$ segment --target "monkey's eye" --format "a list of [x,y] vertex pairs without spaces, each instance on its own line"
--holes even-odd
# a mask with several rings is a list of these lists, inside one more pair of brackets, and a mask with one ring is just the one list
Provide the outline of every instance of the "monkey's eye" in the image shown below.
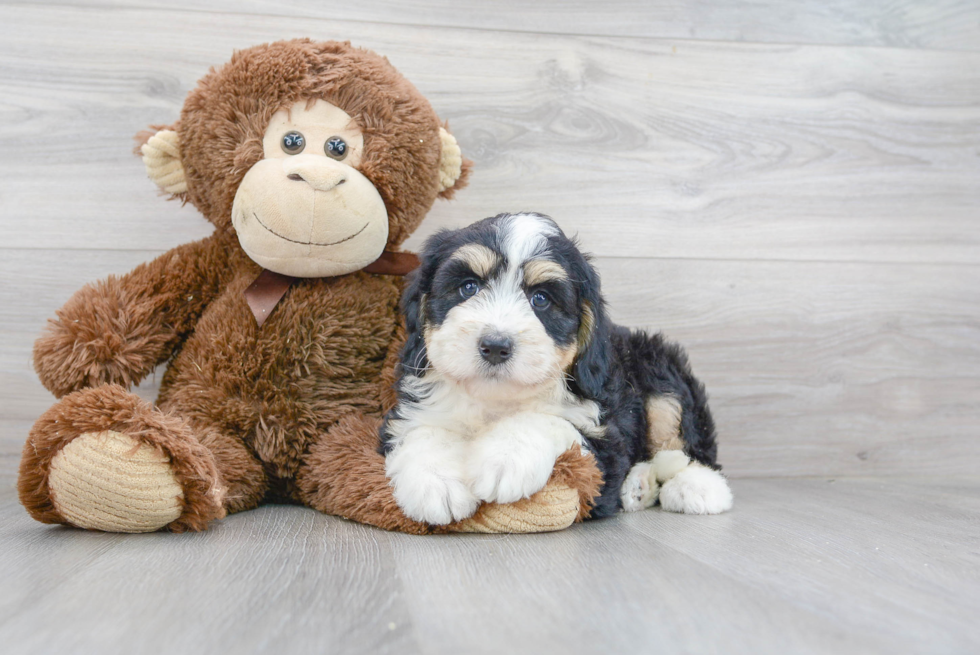
[[305,142],[305,138],[299,131],[290,131],[283,136],[281,142],[282,150],[286,153],[292,155],[298,154],[304,150],[306,144]]
[[474,280],[470,279],[463,282],[459,289],[459,293],[464,299],[474,296],[480,289],[480,284]]
[[547,309],[551,304],[551,299],[547,294],[541,291],[537,291],[531,296],[530,303],[534,309],[539,310]]
[[327,140],[324,147],[326,155],[340,161],[345,158],[348,151],[348,147],[346,142],[338,136],[333,136]]

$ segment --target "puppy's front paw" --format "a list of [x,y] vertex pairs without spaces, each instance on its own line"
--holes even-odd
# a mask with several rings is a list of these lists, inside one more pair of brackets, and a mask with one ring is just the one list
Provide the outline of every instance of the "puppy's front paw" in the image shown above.
[[726,479],[719,472],[696,463],[693,463],[678,472],[662,485],[660,493],[661,506],[668,511],[691,514],[717,514],[731,509],[733,502],[733,495]]
[[392,478],[393,494],[398,505],[410,519],[436,525],[443,525],[470,517],[477,509],[479,501],[461,480],[432,472],[424,469],[404,470]]
[[511,503],[531,496],[546,485],[558,456],[574,444],[581,442],[581,434],[568,420],[551,415],[534,413],[520,413],[501,421],[475,444],[473,454],[469,462],[469,472],[473,490],[477,497],[488,502]]
[[480,457],[475,458],[471,466],[472,487],[475,495],[485,501],[505,504],[529,497],[544,487],[547,483],[554,465],[554,459],[549,453],[527,449],[519,449],[507,451],[485,452],[492,449],[485,449]]

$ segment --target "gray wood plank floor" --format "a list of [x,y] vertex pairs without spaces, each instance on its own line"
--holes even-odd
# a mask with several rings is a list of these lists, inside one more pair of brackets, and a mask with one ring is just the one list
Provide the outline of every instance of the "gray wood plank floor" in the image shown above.
[[[228,0],[0,0],[0,424],[0,651],[13,653],[308,652],[972,653],[980,649],[980,268],[980,3],[975,0],[778,0],[539,2]],[[428,96],[477,167],[470,188],[434,209],[408,247],[444,226],[457,226],[501,211],[536,210],[551,214],[594,254],[617,322],[661,330],[688,346],[696,371],[708,385],[721,437],[721,459],[737,493],[735,512],[717,517],[683,517],[652,510],[548,535],[424,538],[388,534],[299,508],[275,506],[226,519],[207,534],[116,536],[40,526],[17,505],[13,486],[21,445],[33,420],[53,402],[30,368],[30,347],[45,321],[81,284],[131,267],[210,231],[195,209],[160,200],[131,151],[131,136],[149,124],[172,123],[195,80],[238,47],[298,36],[347,39],[383,53]],[[152,400],[158,380],[151,376],[137,391]]]
[[224,520],[209,532],[195,535],[112,535],[37,525],[16,505],[9,490],[0,492],[0,580],[0,641],[9,653],[341,653],[614,653],[970,653],[980,648],[980,559],[978,555],[980,486],[975,480],[850,478],[846,479],[736,480],[736,510],[714,517],[679,516],[653,509],[544,535],[426,538],[390,534],[295,506],[269,506]]

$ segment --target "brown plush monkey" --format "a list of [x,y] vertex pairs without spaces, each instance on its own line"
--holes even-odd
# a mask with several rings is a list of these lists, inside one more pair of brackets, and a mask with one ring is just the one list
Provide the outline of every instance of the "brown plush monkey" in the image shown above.
[[[294,502],[389,529],[423,533],[433,529],[406,519],[395,505],[377,449],[379,418],[393,403],[392,383],[402,336],[396,304],[412,257],[397,250],[424,217],[437,196],[449,197],[467,181],[468,164],[426,100],[382,57],[345,43],[298,40],[263,45],[236,53],[229,63],[207,74],[186,100],[178,125],[149,134],[141,149],[149,175],[166,191],[198,208],[216,228],[212,236],[174,249],[127,274],[84,287],[67,302],[34,347],[34,365],[44,385],[61,399],[35,423],[24,449],[19,482],[20,500],[38,521],[110,531],[202,530],[214,519],[270,501]],[[563,455],[547,488],[512,506],[484,506],[473,518],[440,531],[536,531],[562,528],[587,512],[601,482],[592,460],[576,451]],[[127,391],[164,361],[169,363],[155,407]]]

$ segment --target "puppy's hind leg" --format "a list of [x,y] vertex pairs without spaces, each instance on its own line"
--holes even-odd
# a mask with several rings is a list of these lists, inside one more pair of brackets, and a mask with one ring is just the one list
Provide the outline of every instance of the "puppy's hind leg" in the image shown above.
[[668,511],[690,514],[716,514],[731,510],[733,503],[733,495],[726,479],[721,473],[695,461],[691,461],[681,451],[663,451],[656,454],[651,464],[661,485],[659,497],[662,508]]
[[671,479],[690,464],[690,459],[680,450],[659,451],[652,460],[641,462],[633,466],[621,488],[621,500],[625,511],[636,511],[648,508],[656,504],[661,492],[661,484]]
[[649,431],[648,436],[650,448],[655,454],[652,460],[638,463],[631,470],[621,489],[621,500],[625,511],[636,511],[652,506],[659,500],[664,510],[690,514],[716,514],[732,509],[733,496],[726,478],[717,471],[689,458],[685,453],[680,427],[683,412],[679,402],[672,396],[651,396],[646,403]]
[[682,410],[681,405],[675,397],[668,395],[650,396],[645,403],[648,430],[647,440],[650,451],[657,454],[654,459],[641,462],[633,466],[621,488],[621,501],[625,511],[637,511],[653,506],[657,502],[660,491],[660,483],[670,478],[691,461],[683,453],[684,444],[680,434]]
[[[695,403],[685,408],[673,395],[651,396],[646,403],[650,445],[655,454],[651,464],[660,485],[659,498],[662,508],[668,511],[691,514],[716,514],[732,509],[733,497],[726,478],[722,474],[698,461],[690,459],[685,453],[687,445],[683,425],[685,414],[701,412],[704,417],[709,412],[702,398],[701,408]],[[714,437],[712,427],[698,441],[714,444]],[[692,438],[698,423],[688,420],[688,425]]]
[[621,491],[622,504],[625,511],[637,511],[653,506],[659,500],[664,510],[689,514],[716,514],[730,510],[733,504],[733,495],[725,477],[720,473],[688,458],[683,451],[659,451],[652,460],[635,464],[623,484]]

